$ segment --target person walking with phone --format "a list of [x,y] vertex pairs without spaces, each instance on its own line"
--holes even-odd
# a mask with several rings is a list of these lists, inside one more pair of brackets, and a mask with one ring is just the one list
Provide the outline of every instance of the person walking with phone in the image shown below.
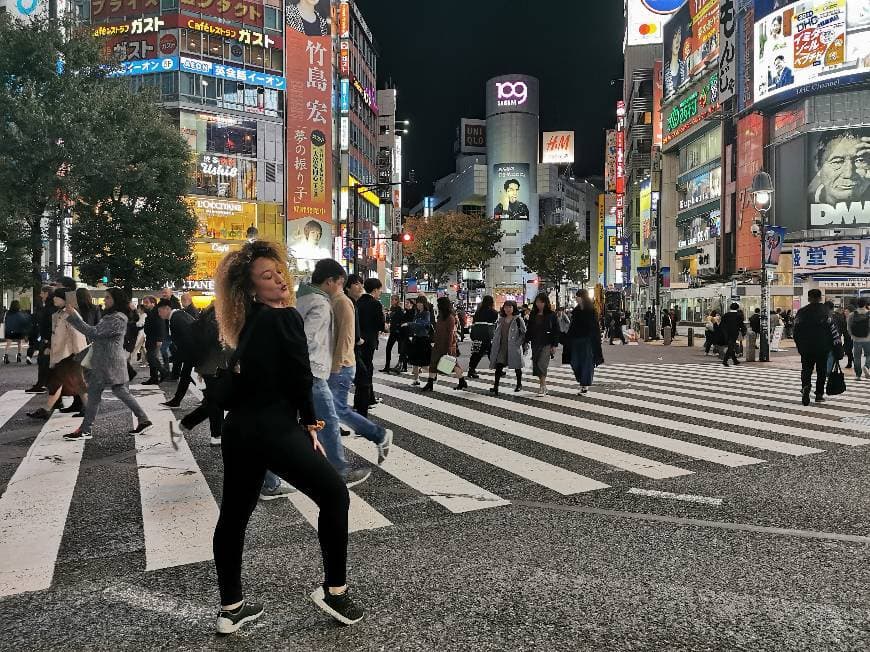
[[[464,377],[464,372],[458,361],[457,320],[451,303],[448,297],[441,297],[437,300],[438,316],[435,326],[435,333],[429,367],[428,381],[421,391],[433,391],[438,372],[451,373],[457,377],[459,382],[455,389],[460,390],[467,389],[467,382]],[[452,367],[448,372],[448,367]]]
[[104,390],[110,388],[115,396],[130,409],[137,419],[137,425],[128,432],[135,435],[143,434],[152,426],[152,422],[130,392],[128,386],[127,354],[123,347],[128,319],[126,313],[129,303],[123,290],[119,288],[109,288],[104,299],[105,313],[95,326],[88,324],[73,306],[67,304],[65,311],[70,326],[80,332],[92,342],[85,371],[88,384],[88,396],[82,424],[74,432],[64,435],[66,441],[88,440],[92,438],[91,429],[99,411]]
[[319,508],[318,531],[325,572],[324,582],[310,595],[315,605],[344,624],[358,623],[365,612],[350,598],[347,583],[347,557],[349,493],[340,475],[329,462],[319,442],[312,390],[313,380],[303,319],[293,307],[292,283],[283,246],[260,240],[244,244],[239,250],[225,255],[215,273],[217,319],[222,339],[229,347],[239,347],[240,392],[227,416],[221,449],[225,469],[220,512],[214,535],[214,557],[220,592],[220,607],[216,622],[216,632],[227,635],[262,616],[263,604],[244,598],[241,577],[245,533],[268,468],[312,499]]
[[544,396],[548,393],[546,384],[548,368],[558,346],[561,331],[556,315],[553,311],[548,294],[541,292],[537,296],[533,304],[532,311],[525,338],[526,343],[531,345],[533,374],[539,381],[539,395]]
[[516,384],[514,392],[522,391],[523,352],[529,349],[525,342],[526,328],[526,322],[519,313],[518,307],[515,301],[507,300],[502,306],[492,339],[492,347],[490,355],[490,368],[495,370],[494,385],[488,390],[497,396],[499,392],[500,381],[506,368],[514,369],[516,377]]

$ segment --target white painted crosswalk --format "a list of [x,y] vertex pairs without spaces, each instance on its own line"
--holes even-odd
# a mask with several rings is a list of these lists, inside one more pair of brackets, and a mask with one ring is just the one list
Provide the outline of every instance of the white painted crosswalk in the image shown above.
[[[412,506],[424,502],[447,517],[501,509],[520,499],[551,500],[617,489],[643,495],[683,496],[694,492],[672,491],[686,477],[732,469],[751,483],[753,470],[763,463],[823,455],[829,450],[870,445],[870,427],[840,419],[870,411],[870,384],[850,383],[850,392],[818,406],[803,407],[799,401],[797,372],[775,369],[649,363],[605,365],[596,371],[596,385],[580,397],[570,368],[554,366],[549,373],[549,396],[506,390],[497,398],[486,391],[492,377],[487,370],[462,393],[451,389],[455,381],[442,380],[433,393],[421,393],[406,376],[376,376],[374,389],[385,401],[372,411],[371,418],[396,432],[391,454],[380,468],[374,444],[356,437],[343,438],[351,463],[372,466],[378,480],[351,490],[349,528],[354,534],[413,524],[419,511]],[[72,416],[55,416],[43,425],[21,418],[41,400],[15,390],[0,396],[0,434],[10,425],[34,430],[26,454],[9,476],[0,476],[0,597],[51,588],[62,551],[64,531],[86,447],[98,442],[66,442],[61,437],[78,423]],[[149,571],[212,560],[212,533],[218,516],[214,471],[205,474],[202,468],[219,466],[219,450],[208,446],[206,425],[172,447],[168,427],[178,415],[158,404],[166,399],[160,390],[138,386],[133,390],[156,425],[146,436],[116,435],[135,458],[141,516],[144,568]],[[286,510],[286,527],[317,528],[318,508],[298,491],[269,509]],[[393,505],[396,495],[417,497]],[[670,479],[666,492],[656,485]],[[375,486],[394,488],[388,492],[375,491]]]

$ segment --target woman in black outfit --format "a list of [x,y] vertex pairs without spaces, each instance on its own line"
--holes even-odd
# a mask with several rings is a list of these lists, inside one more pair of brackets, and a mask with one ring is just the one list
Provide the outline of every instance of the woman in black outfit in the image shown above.
[[473,323],[471,331],[472,351],[467,374],[469,378],[479,378],[475,369],[484,356],[489,356],[492,343],[492,337],[499,314],[494,308],[494,300],[492,296],[486,295],[482,300],[473,317]]
[[226,419],[222,440],[224,479],[220,514],[214,534],[214,554],[222,605],[217,620],[217,632],[227,634],[262,615],[263,605],[244,600],[241,584],[241,568],[245,532],[251,513],[256,506],[267,468],[312,499],[319,507],[318,533],[325,569],[325,582],[310,595],[316,605],[344,624],[360,622],[364,612],[349,599],[346,582],[349,494],[342,478],[329,463],[318,441],[312,394],[313,379],[302,318],[292,305],[291,280],[284,251],[274,243],[256,240],[225,256],[216,270],[216,313],[222,341],[230,347],[239,348],[240,391]]
[[561,333],[556,315],[553,311],[548,293],[540,292],[534,301],[525,337],[526,343],[531,345],[533,374],[539,381],[539,395],[543,396],[547,395],[546,379],[550,360],[554,357]]
[[603,363],[599,325],[594,305],[584,290],[579,290],[576,294],[577,305],[572,311],[570,328],[567,335],[570,340],[571,354],[571,364],[576,380],[580,385],[580,394],[586,394],[593,381],[594,368]]

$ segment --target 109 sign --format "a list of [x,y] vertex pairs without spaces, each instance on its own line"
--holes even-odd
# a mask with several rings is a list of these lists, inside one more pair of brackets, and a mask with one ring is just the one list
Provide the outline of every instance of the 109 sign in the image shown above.
[[497,102],[498,106],[518,106],[524,104],[528,98],[528,85],[524,82],[521,81],[517,82],[496,82],[497,98]]

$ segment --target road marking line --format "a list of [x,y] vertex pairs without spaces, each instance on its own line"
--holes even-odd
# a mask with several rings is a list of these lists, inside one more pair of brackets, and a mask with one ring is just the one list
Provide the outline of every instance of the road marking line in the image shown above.
[[[466,407],[431,398],[424,398],[425,406],[462,418],[470,422],[483,424],[506,435],[520,438],[563,451],[642,476],[654,479],[663,479],[691,475],[691,471],[612,448],[550,431],[526,424],[518,424],[515,420],[474,410]],[[413,402],[419,403],[422,397],[413,393]],[[372,415],[378,415],[373,410]]]
[[[390,521],[357,495],[351,491],[349,512],[348,531],[353,532],[382,528],[392,526]],[[317,530],[319,509],[313,501],[301,492],[296,491],[288,495],[289,500],[311,526]]]
[[[453,513],[460,513],[507,505],[511,502],[504,499],[448,471],[393,444],[390,449],[389,456],[379,468],[443,506]],[[344,446],[372,464],[377,464],[377,449],[369,442],[356,437],[344,438]]]
[[[458,431],[406,412],[381,404],[377,409],[377,418],[393,423],[413,433],[497,467],[564,495],[568,495],[608,488],[609,485],[562,468]],[[389,386],[379,386],[380,393],[398,398],[410,394]],[[423,404],[423,400],[419,400],[418,404]]]
[[76,485],[84,449],[85,441],[69,442],[62,440],[63,435],[75,429],[79,420],[66,414],[51,417],[42,428],[9,482],[0,502],[0,597],[50,588],[72,498]]
[[0,429],[25,405],[29,402],[33,395],[25,393],[23,390],[14,390],[3,393],[0,397]]
[[707,504],[718,506],[722,505],[723,499],[696,495],[682,494],[678,494],[670,492],[645,489],[635,488],[630,488],[627,493],[631,494],[657,498],[664,498],[696,503]]
[[[555,384],[550,384],[548,397],[533,396],[528,398],[561,406],[587,413],[613,417],[655,427],[659,427],[759,449],[797,456],[822,453],[822,449],[784,442],[702,425],[687,423],[664,417],[659,417],[623,409],[607,407],[575,398],[569,399],[552,396],[554,394],[570,395],[574,393],[555,389]],[[670,413],[673,406],[632,399],[631,407],[645,408]],[[614,400],[612,396],[599,392],[590,391],[586,397],[601,400]],[[712,419],[709,415],[704,419]]]
[[[730,467],[736,467],[760,463],[765,460],[721,450],[655,434],[637,431],[616,425],[543,409],[537,407],[469,392],[462,394],[460,398],[500,408],[509,412],[520,411],[525,415],[564,425],[569,424],[586,430],[639,444],[661,449],[698,459],[704,460]],[[448,404],[450,410],[455,411],[456,406]],[[414,402],[420,402],[415,395]]]
[[161,390],[138,393],[136,398],[154,425],[148,433],[135,436],[146,555],[146,571],[213,560],[212,539],[219,512],[215,499],[185,439],[181,437],[176,440],[178,449],[174,449],[170,440],[169,425],[175,419],[170,409],[159,404],[166,399]]

